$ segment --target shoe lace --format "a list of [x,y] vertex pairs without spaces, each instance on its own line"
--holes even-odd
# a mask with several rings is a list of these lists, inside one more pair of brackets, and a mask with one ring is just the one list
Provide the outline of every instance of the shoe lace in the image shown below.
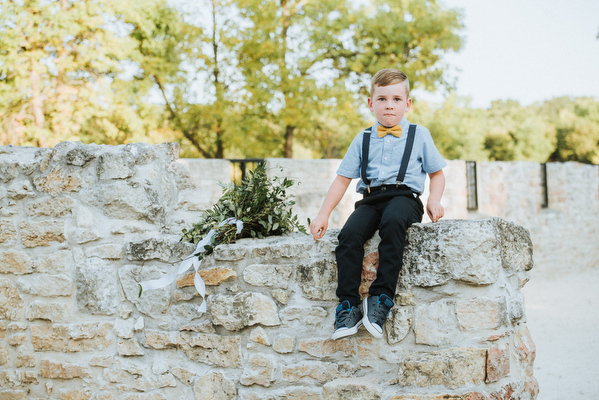
[[336,309],[336,326],[340,327],[344,326],[348,326],[347,325],[350,319],[351,309],[340,308],[342,309]]
[[379,301],[375,308],[373,308],[371,312],[371,316],[374,318],[375,322],[381,325],[384,323],[388,315],[390,308],[388,307],[384,304],[380,302]]

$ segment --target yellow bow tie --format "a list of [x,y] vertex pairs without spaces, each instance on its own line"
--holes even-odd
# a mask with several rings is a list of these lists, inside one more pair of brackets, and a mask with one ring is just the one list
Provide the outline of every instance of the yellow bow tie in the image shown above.
[[379,138],[381,138],[389,133],[397,137],[401,137],[402,132],[402,128],[400,124],[399,124],[392,127],[388,128],[382,125],[378,125],[377,128],[377,134]]

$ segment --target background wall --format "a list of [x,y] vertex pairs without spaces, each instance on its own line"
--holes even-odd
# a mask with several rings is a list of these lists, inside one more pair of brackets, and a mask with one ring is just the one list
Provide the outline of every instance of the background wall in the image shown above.
[[[550,276],[570,271],[599,267],[599,177],[599,166],[572,162],[547,164],[548,207],[542,209],[541,164],[532,162],[482,162],[477,164],[478,210],[470,212],[467,207],[466,161],[452,160],[444,170],[447,181],[443,202],[446,209],[446,219],[477,219],[497,216],[524,226],[530,231],[534,243],[535,273]],[[295,189],[297,203],[294,210],[304,222],[317,214],[323,199],[333,179],[340,160],[308,160],[268,159],[267,162],[273,173],[297,178],[302,184]],[[361,197],[355,193],[355,179],[350,188],[332,215],[330,221],[330,228],[340,228],[353,209],[353,204]],[[185,160],[200,185],[208,190],[219,190],[216,186],[204,185],[204,181],[223,172],[219,169],[214,171],[205,168],[212,161],[200,160]],[[428,186],[423,197],[423,201],[427,199]],[[282,166],[283,172],[279,171],[275,166]],[[424,222],[430,221],[425,214]]]

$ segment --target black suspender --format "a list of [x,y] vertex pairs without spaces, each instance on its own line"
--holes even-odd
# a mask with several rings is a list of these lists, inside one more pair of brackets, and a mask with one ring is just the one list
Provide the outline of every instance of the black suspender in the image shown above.
[[[398,184],[402,184],[405,177],[415,138],[416,124],[410,124],[405,148],[396,182]],[[366,177],[366,172],[368,161],[370,138],[372,130],[372,126],[365,130],[363,135],[362,150],[361,175],[362,180],[367,187],[370,188],[370,180]]]

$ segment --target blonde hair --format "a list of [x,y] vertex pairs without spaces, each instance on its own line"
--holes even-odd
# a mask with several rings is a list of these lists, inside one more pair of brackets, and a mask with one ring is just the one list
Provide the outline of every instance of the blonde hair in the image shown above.
[[376,73],[372,79],[371,83],[371,87],[370,96],[373,97],[376,87],[383,86],[387,86],[400,83],[404,83],[406,90],[406,94],[409,98],[410,87],[409,89],[409,81],[407,75],[403,72],[397,69],[388,68],[380,70]]

